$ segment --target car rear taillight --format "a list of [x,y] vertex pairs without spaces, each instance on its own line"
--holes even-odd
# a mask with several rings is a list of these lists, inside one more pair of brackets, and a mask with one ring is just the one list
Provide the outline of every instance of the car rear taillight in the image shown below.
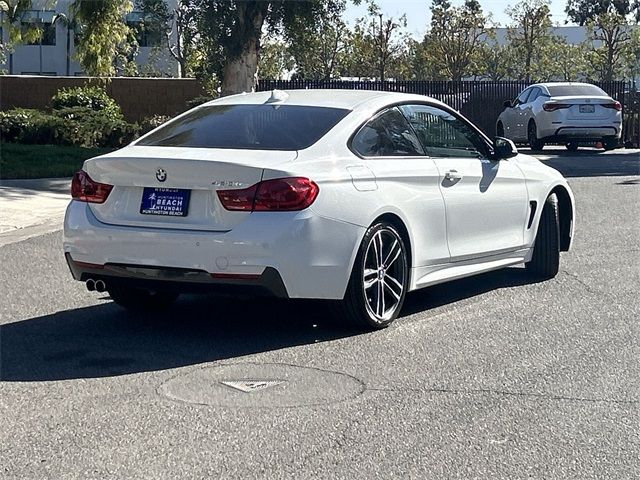
[[605,108],[614,109],[618,111],[620,111],[622,110],[622,106],[620,102],[616,101],[614,103],[606,104],[601,104],[601,106]]
[[547,102],[543,104],[543,109],[548,112],[556,111],[557,110],[570,108],[571,105],[552,102]]
[[113,187],[113,185],[100,183],[93,181],[85,171],[81,170],[74,174],[71,185],[71,195],[73,199],[85,202],[101,204],[105,202]]
[[235,211],[295,211],[302,210],[310,206],[315,200],[318,194],[319,188],[315,182],[303,177],[290,177],[263,181],[244,189],[226,190],[220,190],[216,193],[225,209]]

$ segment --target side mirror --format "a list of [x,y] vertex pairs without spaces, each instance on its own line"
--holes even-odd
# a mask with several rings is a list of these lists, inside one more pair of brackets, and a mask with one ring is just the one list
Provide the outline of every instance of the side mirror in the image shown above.
[[495,137],[494,142],[494,159],[498,160],[511,158],[518,155],[518,151],[514,143],[510,140],[506,138],[500,137]]
[[512,108],[513,106],[512,101],[510,100],[505,100],[503,104],[504,107],[507,108]]

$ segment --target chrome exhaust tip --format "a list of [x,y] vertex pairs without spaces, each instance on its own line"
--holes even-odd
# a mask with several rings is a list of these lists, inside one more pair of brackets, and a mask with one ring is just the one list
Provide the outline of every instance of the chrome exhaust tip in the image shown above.
[[95,291],[96,289],[96,282],[92,279],[88,279],[86,282],[86,287],[88,291]]
[[101,293],[105,291],[106,290],[106,286],[103,280],[96,280],[95,283],[95,289],[96,291]]

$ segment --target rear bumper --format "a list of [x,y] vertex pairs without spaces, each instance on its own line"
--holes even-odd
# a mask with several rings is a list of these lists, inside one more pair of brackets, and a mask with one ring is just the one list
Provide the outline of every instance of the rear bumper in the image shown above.
[[552,128],[547,131],[544,139],[547,141],[565,141],[570,140],[595,141],[603,139],[605,137],[613,137],[620,138],[621,134],[620,128],[613,126],[563,126],[558,128]]
[[281,297],[340,299],[344,296],[356,250],[366,230],[362,227],[322,217],[309,210],[298,212],[262,212],[253,214],[230,232],[214,232],[121,226],[105,224],[97,220],[86,203],[72,201],[67,208],[64,225],[64,253],[72,262],[70,266],[74,278],[84,281],[88,278],[119,281],[183,291],[224,291],[238,287],[255,287]]
[[261,296],[273,296],[281,298],[289,297],[281,277],[275,269],[268,267],[259,275],[240,275],[216,276],[204,271],[162,267],[147,267],[135,265],[107,264],[103,265],[80,262],[75,261],[69,253],[64,253],[67,263],[74,279],[81,281],[94,280],[102,280],[108,288],[114,284],[133,287],[150,289],[156,291],[168,291],[182,293],[213,293],[246,294]]

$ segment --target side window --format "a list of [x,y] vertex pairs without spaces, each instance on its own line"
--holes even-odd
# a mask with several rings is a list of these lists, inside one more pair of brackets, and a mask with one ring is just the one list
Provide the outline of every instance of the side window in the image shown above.
[[428,155],[434,157],[463,157],[476,158],[486,155],[487,146],[482,136],[467,123],[453,114],[437,107],[425,105],[406,105],[401,108],[417,135]]
[[515,104],[518,105],[526,103],[531,92],[531,88],[529,88],[525,90],[517,97]]
[[353,138],[351,146],[354,151],[363,156],[368,157],[393,156],[422,156],[424,152],[419,142],[402,113],[396,108],[392,108],[377,116],[362,127]]
[[537,87],[533,89],[527,100],[527,103],[531,103],[531,102],[535,101],[540,94],[541,92],[540,88],[537,88]]

